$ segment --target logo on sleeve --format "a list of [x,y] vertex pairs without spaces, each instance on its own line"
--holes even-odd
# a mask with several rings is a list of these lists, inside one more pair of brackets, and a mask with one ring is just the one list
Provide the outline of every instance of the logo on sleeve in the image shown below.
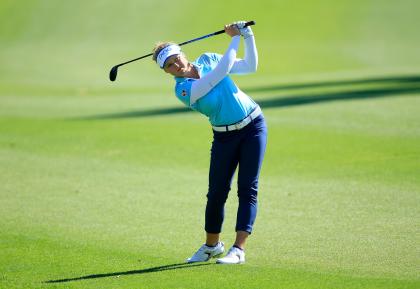
[[187,94],[186,90],[182,90],[182,93],[181,91],[182,96],[186,96]]

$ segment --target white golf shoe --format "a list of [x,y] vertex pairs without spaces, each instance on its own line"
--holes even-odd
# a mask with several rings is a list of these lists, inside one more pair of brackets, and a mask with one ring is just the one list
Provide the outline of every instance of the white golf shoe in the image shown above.
[[221,264],[240,264],[245,263],[245,252],[242,250],[236,247],[231,247],[225,257],[218,259],[217,259],[216,263]]
[[189,263],[198,262],[204,262],[210,260],[210,258],[216,257],[220,255],[224,252],[224,244],[223,242],[219,242],[213,247],[208,246],[204,243],[199,249],[192,257],[187,259],[188,264]]

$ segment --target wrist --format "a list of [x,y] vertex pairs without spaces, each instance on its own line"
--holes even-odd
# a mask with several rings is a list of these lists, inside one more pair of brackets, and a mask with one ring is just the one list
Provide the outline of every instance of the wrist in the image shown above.
[[240,29],[241,34],[244,38],[245,39],[249,38],[249,37],[254,35],[252,29],[249,27],[245,27]]
[[254,35],[252,34],[248,34],[250,35],[242,35],[244,39],[244,40],[249,39],[254,37]]

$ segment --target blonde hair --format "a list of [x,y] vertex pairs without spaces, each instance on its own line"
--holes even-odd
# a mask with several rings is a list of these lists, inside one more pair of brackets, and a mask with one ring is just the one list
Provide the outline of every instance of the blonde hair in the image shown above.
[[159,55],[160,51],[164,49],[166,47],[172,45],[176,45],[176,43],[168,41],[166,42],[160,42],[156,43],[152,51],[153,54],[152,59],[153,57],[153,61],[157,62],[157,56]]

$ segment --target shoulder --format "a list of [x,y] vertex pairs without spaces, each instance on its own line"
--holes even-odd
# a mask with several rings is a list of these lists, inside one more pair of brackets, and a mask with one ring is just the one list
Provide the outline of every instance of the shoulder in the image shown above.
[[177,97],[178,98],[188,106],[189,106],[189,98],[190,98],[192,82],[193,82],[192,79],[176,79],[175,90],[175,94]]
[[176,81],[175,88],[176,92],[177,92],[182,89],[186,89],[184,88],[190,89],[191,85],[192,85],[193,79],[185,78],[183,79],[177,79]]
[[210,64],[218,63],[222,57],[222,55],[220,54],[207,52],[207,53],[202,54],[196,61],[197,63],[207,65],[212,65]]

